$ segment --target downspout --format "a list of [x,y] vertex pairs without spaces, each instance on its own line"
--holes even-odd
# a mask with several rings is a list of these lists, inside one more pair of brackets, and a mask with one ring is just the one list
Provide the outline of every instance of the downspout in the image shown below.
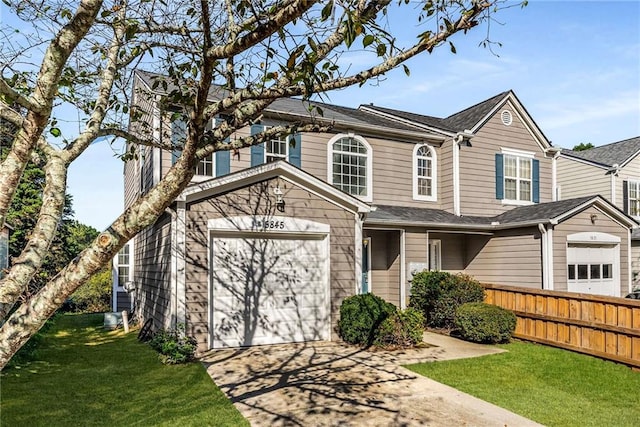
[[560,154],[559,150],[553,154],[552,161],[552,194],[552,201],[556,201],[559,199],[558,196],[557,172],[557,160]]
[[[177,243],[177,212],[169,207],[164,210],[171,216],[171,232],[170,255],[170,272],[171,270],[170,279],[170,327],[175,329],[178,323],[177,318]],[[164,325],[166,328],[166,319]]]
[[538,228],[541,234],[542,263],[542,289],[548,289],[549,280],[548,279],[548,250],[547,231],[545,227],[542,223],[538,223]]

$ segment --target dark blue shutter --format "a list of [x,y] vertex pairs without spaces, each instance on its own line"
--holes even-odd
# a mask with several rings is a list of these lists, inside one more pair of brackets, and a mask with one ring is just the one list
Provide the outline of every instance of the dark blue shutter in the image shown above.
[[532,163],[532,202],[536,203],[540,203],[540,192],[539,173],[540,175],[539,168],[539,160],[533,158]]
[[624,213],[629,214],[629,209],[628,182],[627,180],[623,180],[623,209]]
[[[230,173],[230,154],[229,150],[215,152],[215,176],[217,177],[225,175]],[[219,118],[215,118],[215,127],[218,127],[223,120]],[[228,136],[223,142],[227,143],[231,140]]]
[[[186,137],[187,124],[183,117],[171,123],[171,143],[173,147],[175,147],[183,145]],[[174,165],[181,154],[181,150],[175,148],[172,152],[172,159],[171,164]]]
[[[251,167],[256,166],[264,163],[264,144],[259,144],[251,146]],[[251,126],[251,135],[255,135],[263,131],[263,126],[255,124]]]
[[499,153],[495,155],[495,161],[496,193],[496,199],[500,200],[504,199],[504,174],[503,155]]
[[297,133],[291,137],[292,141],[290,141],[289,154],[289,163],[301,169],[301,135]]
[[217,151],[215,154],[215,161],[216,177],[222,176],[228,174],[230,171],[230,153],[227,149],[223,151]]

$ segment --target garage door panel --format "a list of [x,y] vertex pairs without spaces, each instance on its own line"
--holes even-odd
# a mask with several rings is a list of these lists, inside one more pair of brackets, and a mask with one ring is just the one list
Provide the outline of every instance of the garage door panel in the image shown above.
[[327,241],[319,239],[276,239],[213,237],[212,242],[212,347],[229,347],[325,339],[329,339]]
[[613,296],[618,295],[616,290],[619,289],[619,269],[618,265],[619,253],[619,245],[609,244],[590,244],[570,243],[567,248],[567,266],[568,288],[569,292],[574,292]]

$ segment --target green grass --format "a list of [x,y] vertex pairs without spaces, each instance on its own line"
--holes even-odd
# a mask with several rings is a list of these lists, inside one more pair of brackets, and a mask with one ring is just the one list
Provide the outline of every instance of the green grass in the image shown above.
[[514,342],[503,346],[509,352],[477,358],[419,364],[407,366],[413,371],[543,424],[551,426],[637,426],[640,419],[640,406],[638,402],[640,387],[640,374],[625,366],[560,349],[522,342]]
[[7,368],[0,379],[1,412],[0,421],[1,426],[88,426],[92,425],[179,426],[249,426],[247,422],[212,381],[200,363],[171,366],[161,364],[156,353],[148,345],[137,342],[135,331],[126,335],[121,331],[105,331],[102,327],[102,315],[65,315],[57,318],[50,330],[45,333],[35,361]]

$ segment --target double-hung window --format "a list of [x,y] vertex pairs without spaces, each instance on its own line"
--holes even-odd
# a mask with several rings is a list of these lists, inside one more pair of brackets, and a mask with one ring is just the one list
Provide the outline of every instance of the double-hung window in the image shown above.
[[496,154],[496,198],[501,200],[507,204],[526,204],[539,202],[539,160],[535,159],[533,153],[523,152],[513,150],[503,149],[501,153]]
[[371,148],[365,140],[359,137],[353,136],[338,135],[338,136],[329,141],[328,178],[332,185],[349,194],[359,197],[365,201],[371,201],[372,186],[371,177],[372,170],[371,159]]
[[[171,122],[171,143],[174,148],[172,154],[171,160],[173,166],[181,154],[181,149],[185,142],[187,135],[187,124],[186,117],[183,116]],[[198,176],[212,177],[216,176],[215,169],[214,154],[212,153],[201,160],[196,167],[195,175]]]
[[265,163],[273,162],[280,160],[288,160],[289,142],[289,136],[283,135],[278,137],[274,137],[265,143]]
[[623,181],[624,189],[626,190],[624,195],[625,212],[630,215],[636,217],[640,217],[640,181]]

